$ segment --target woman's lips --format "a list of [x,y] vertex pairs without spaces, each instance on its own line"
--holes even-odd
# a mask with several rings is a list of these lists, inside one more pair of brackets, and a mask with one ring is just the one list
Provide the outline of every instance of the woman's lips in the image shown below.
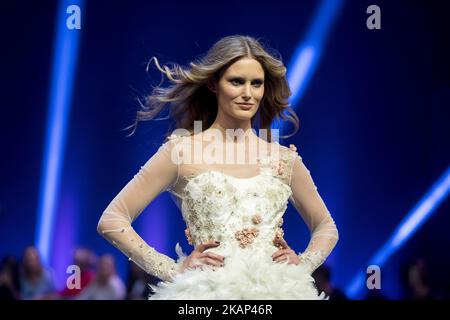
[[237,104],[241,109],[246,110],[250,110],[253,106],[253,104],[243,104],[237,103]]

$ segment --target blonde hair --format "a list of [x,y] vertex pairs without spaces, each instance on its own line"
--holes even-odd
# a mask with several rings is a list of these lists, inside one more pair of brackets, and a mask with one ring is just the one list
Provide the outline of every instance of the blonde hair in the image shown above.
[[[258,111],[251,120],[253,125],[257,116],[259,116],[259,128],[268,130],[268,140],[271,141],[270,127],[272,122],[275,118],[285,120],[294,124],[295,128],[294,132],[286,137],[294,135],[299,130],[299,120],[294,110],[289,106],[288,99],[291,93],[286,76],[286,68],[280,58],[276,58],[276,53],[269,54],[269,49],[265,49],[259,41],[250,36],[234,35],[222,38],[212,46],[204,57],[189,63],[190,68],[184,68],[177,64],[173,64],[171,68],[167,65],[160,66],[157,57],[152,57],[149,63],[154,62],[158,70],[168,78],[172,84],[166,88],[158,86],[154,88],[151,94],[145,98],[145,103],[141,103],[142,110],[137,111],[135,123],[127,128],[135,126],[131,136],[135,131],[139,122],[154,119],[165,107],[169,107],[169,116],[175,119],[177,128],[187,129],[192,135],[195,120],[201,120],[204,131],[212,125],[216,117],[218,109],[217,100],[215,94],[209,90],[208,85],[210,81],[218,82],[223,74],[230,65],[242,58],[253,58],[261,64],[265,74],[264,87],[264,95],[260,103]],[[166,135],[170,135],[171,129]]]

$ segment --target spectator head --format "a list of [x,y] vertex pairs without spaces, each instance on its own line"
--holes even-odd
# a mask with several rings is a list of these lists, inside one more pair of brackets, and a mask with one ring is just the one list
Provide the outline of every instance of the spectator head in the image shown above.
[[23,257],[23,268],[26,275],[37,274],[41,273],[43,268],[41,262],[40,256],[38,251],[34,246],[30,246],[25,249]]
[[90,250],[86,248],[77,248],[75,251],[74,257],[74,261],[77,266],[79,266],[82,271],[91,269],[95,268],[97,258],[94,253]]
[[115,261],[113,256],[108,254],[107,255],[103,255],[99,260],[99,262],[97,270],[97,281],[102,284],[107,284],[110,278],[116,274]]

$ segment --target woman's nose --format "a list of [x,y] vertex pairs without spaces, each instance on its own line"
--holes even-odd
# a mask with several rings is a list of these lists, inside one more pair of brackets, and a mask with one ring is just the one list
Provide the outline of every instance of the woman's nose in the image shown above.
[[251,98],[251,86],[249,85],[245,85],[243,91],[242,95],[243,95],[244,98]]

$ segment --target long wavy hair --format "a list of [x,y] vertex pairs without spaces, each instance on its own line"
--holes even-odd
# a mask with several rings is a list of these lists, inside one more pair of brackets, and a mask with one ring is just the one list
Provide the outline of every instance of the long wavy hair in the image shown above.
[[[147,67],[154,62],[158,70],[169,79],[172,84],[168,87],[156,86],[150,95],[145,98],[144,102],[140,104],[142,109],[137,112],[134,124],[124,129],[134,128],[130,135],[134,133],[140,121],[152,120],[165,108],[169,109],[169,117],[175,119],[176,127],[188,130],[190,134],[194,134],[194,121],[202,121],[202,127],[204,131],[211,126],[216,118],[218,110],[218,104],[215,93],[209,90],[208,85],[210,81],[217,83],[230,65],[242,58],[253,58],[261,64],[265,74],[264,89],[264,95],[260,103],[258,111],[251,120],[253,126],[257,123],[260,129],[266,129],[268,141],[272,140],[270,128],[274,119],[287,121],[293,123],[295,127],[294,132],[284,138],[294,135],[299,130],[299,120],[294,110],[289,106],[288,99],[291,93],[286,76],[286,68],[281,59],[274,50],[264,48],[258,40],[249,36],[233,35],[222,38],[211,47],[205,56],[189,63],[189,67],[185,68],[177,64],[160,66],[157,57],[152,57]],[[167,136],[171,133],[172,129],[169,129]]]

